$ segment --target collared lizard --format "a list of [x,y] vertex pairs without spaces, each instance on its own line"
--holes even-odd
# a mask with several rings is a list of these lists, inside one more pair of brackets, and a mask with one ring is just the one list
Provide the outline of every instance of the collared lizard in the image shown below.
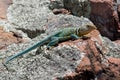
[[70,28],[65,28],[61,30],[54,33],[46,38],[42,40],[30,47],[22,51],[21,52],[14,55],[10,57],[8,57],[4,63],[5,64],[6,64],[10,61],[17,57],[29,52],[30,51],[34,49],[39,46],[41,46],[45,44],[47,44],[47,47],[53,46],[59,43],[60,42],[61,42],[72,39],[72,38],[77,39],[80,37],[81,37],[87,34],[97,28],[92,24],[90,24],[83,27],[77,28],[72,27]]

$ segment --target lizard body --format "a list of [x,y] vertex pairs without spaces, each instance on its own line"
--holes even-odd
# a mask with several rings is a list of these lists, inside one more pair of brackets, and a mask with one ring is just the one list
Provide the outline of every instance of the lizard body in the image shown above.
[[6,64],[13,59],[26,53],[27,53],[32,50],[39,46],[41,46],[45,44],[47,44],[47,47],[53,46],[59,43],[60,42],[67,40],[69,40],[73,38],[75,39],[79,39],[78,38],[87,34],[93,30],[97,28],[93,25],[87,25],[81,28],[65,28],[57,32],[56,32],[53,34],[49,36],[41,41],[40,41],[32,46],[24,50],[19,53],[16,54],[12,56],[7,58],[5,62],[5,64]]

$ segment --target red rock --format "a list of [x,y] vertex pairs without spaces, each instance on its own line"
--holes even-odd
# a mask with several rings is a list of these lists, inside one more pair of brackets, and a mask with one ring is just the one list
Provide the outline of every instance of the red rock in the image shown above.
[[71,13],[67,10],[63,8],[61,9],[53,9],[53,13],[56,14],[61,14],[59,13],[65,14],[69,14]]
[[[120,33],[120,4],[118,4],[117,7],[118,19],[118,32]],[[120,39],[120,34],[119,36]]]
[[115,42],[119,44],[120,44],[120,39],[115,41],[113,42]]
[[120,4],[118,4],[117,7],[118,15],[120,19]]
[[6,13],[7,15],[7,8],[8,8],[11,3],[12,5],[12,0],[0,0],[0,19],[6,19],[7,18]]
[[[87,40],[79,39],[80,40],[70,41],[64,42],[58,45],[65,45],[63,44],[69,45],[73,45],[77,46],[80,50],[81,51],[86,52],[86,50],[85,49],[87,44]],[[101,46],[102,43],[101,38],[99,36],[99,32],[96,30],[93,31],[86,35],[86,36],[90,37],[90,40],[97,41]]]
[[118,20],[118,15],[114,8],[114,4],[113,0],[90,0],[91,4],[92,11],[91,12],[91,18],[90,18],[93,22],[98,28],[98,29],[102,35],[108,37],[112,40],[116,40],[120,35],[118,37],[119,32],[118,31],[120,30],[118,21],[119,19]]
[[113,4],[112,0],[89,0],[91,1],[92,13],[93,14],[95,14],[101,16],[106,19],[110,18],[110,16],[112,16],[114,10],[113,9]]
[[[64,42],[59,45],[65,44],[63,45],[69,45],[73,46],[71,45],[77,46],[80,50],[81,51],[85,53],[85,55],[75,70],[75,72],[71,73],[70,73],[62,78],[64,80],[91,80],[89,79],[96,80],[94,79],[99,80],[120,80],[120,59],[114,58],[108,58],[106,59],[103,52],[105,51],[103,50],[99,50],[95,43],[95,41],[93,41],[93,37],[97,42],[101,45],[102,48],[101,41],[99,38],[99,31],[98,33],[96,29],[95,31],[92,32],[87,35],[91,35],[92,34],[91,38],[86,40],[78,39],[80,40],[70,41]],[[59,79],[60,78],[56,79],[59,80]]]
[[11,32],[5,32],[3,31],[3,27],[0,26],[0,49],[3,49],[7,46],[13,43],[17,43],[21,42],[21,39],[14,36],[15,35]]
[[108,58],[111,63],[114,63],[120,66],[120,59],[118,58],[108,57],[110,58]]

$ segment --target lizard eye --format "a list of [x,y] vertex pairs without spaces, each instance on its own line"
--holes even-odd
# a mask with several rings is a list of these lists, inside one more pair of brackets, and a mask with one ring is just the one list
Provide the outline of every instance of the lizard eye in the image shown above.
[[89,28],[92,26],[90,25],[85,25]]
[[90,29],[95,29],[97,28],[93,25],[88,24],[86,25],[88,29],[92,28]]

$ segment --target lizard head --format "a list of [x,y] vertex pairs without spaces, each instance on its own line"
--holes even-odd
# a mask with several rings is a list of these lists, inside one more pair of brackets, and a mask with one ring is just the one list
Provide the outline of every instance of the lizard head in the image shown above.
[[92,30],[90,31],[97,29],[97,27],[95,25],[91,24],[87,24],[86,27],[89,31]]
[[88,24],[84,26],[83,27],[78,29],[78,32],[80,36],[81,36],[85,35],[94,30],[97,29],[95,25],[91,24]]

